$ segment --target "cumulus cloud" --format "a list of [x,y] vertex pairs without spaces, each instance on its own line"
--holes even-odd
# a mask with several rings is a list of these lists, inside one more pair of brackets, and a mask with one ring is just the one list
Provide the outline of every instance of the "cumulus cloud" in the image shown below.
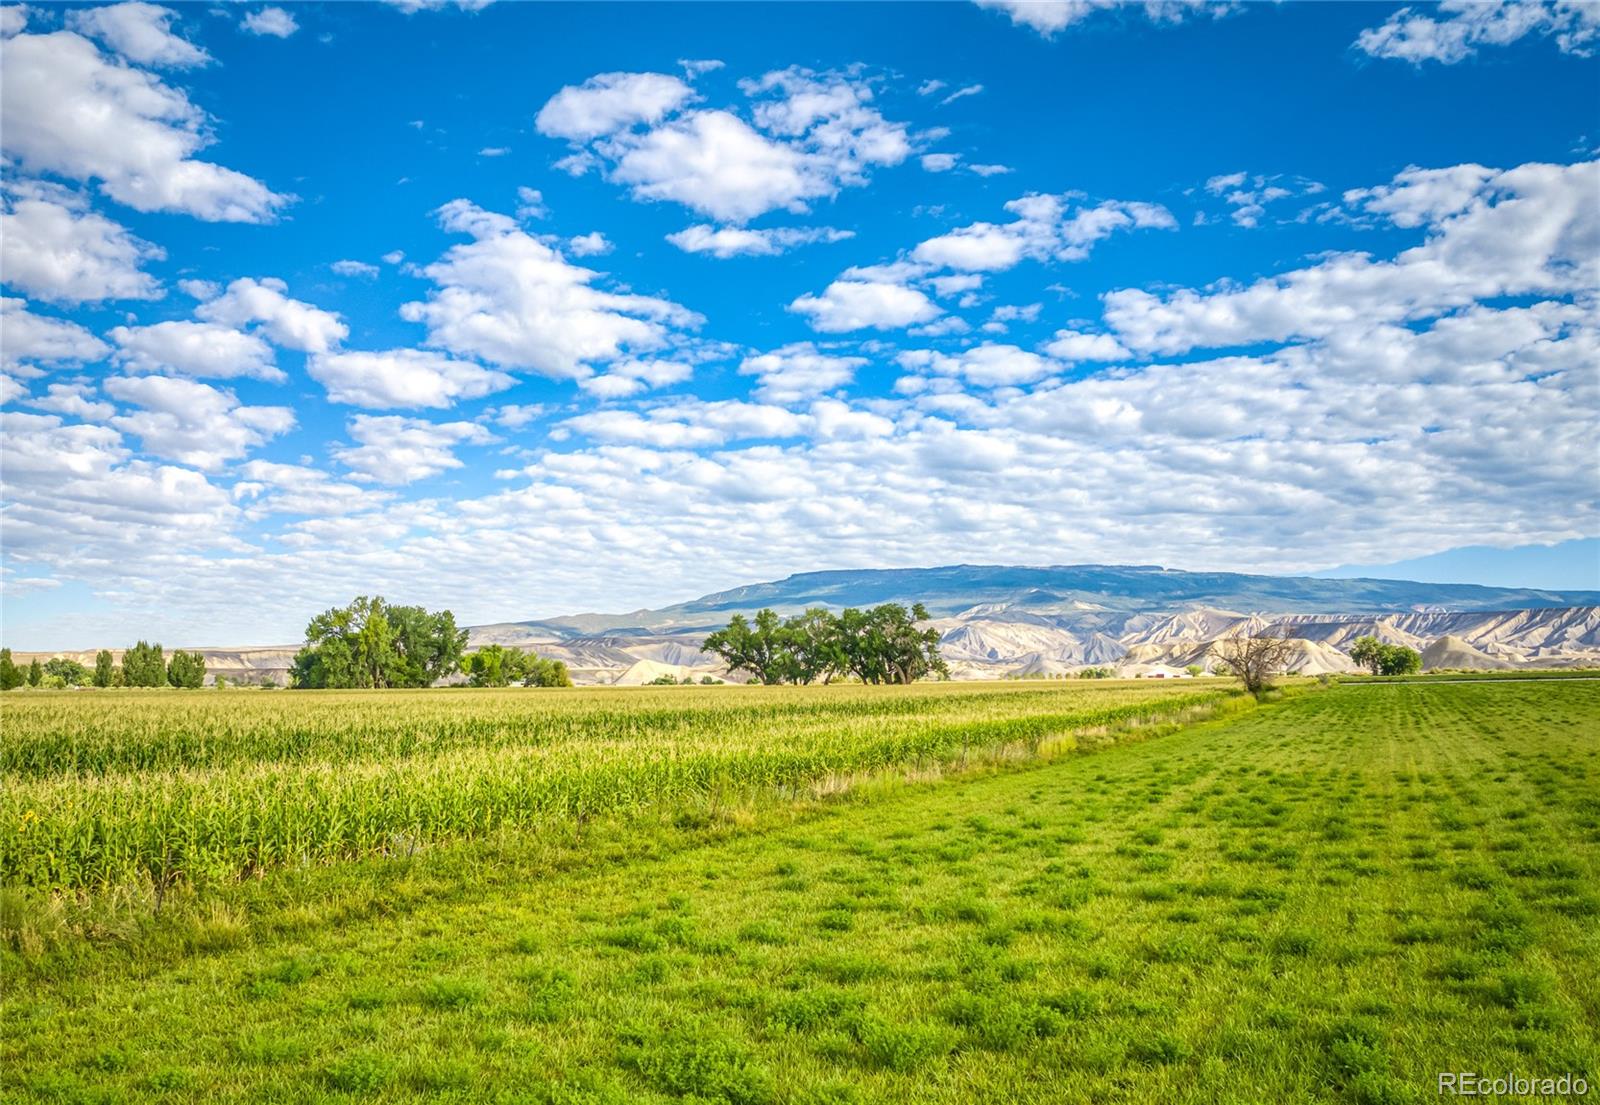
[[7,412],[0,415],[0,434],[5,441],[6,550],[14,560],[65,566],[80,557],[92,566],[79,577],[104,582],[104,563],[135,564],[157,549],[164,558],[189,550],[211,549],[226,541],[237,514],[226,494],[195,470],[131,459],[120,433],[110,426],[65,423],[57,416]]
[[110,61],[87,39],[66,30],[46,35],[19,34],[7,40],[5,66],[0,71],[0,123],[8,155],[29,172],[58,174],[80,181],[97,180],[110,197],[139,211],[177,211],[210,221],[267,222],[288,200],[247,175],[192,156],[210,142],[205,116],[184,94],[143,70]]
[[146,326],[121,326],[113,328],[107,335],[120,347],[114,358],[124,369],[136,372],[174,372],[188,376],[221,378],[250,377],[280,383],[287,378],[276,365],[271,348],[260,337],[211,322],[166,321]]
[[1600,7],[1587,0],[1509,0],[1503,3],[1483,3],[1476,0],[1445,0],[1437,6],[1425,9],[1406,7],[1392,13],[1382,25],[1362,31],[1355,43],[1356,48],[1374,57],[1406,61],[1418,65],[1431,61],[1450,66],[1473,56],[1480,47],[1505,46],[1531,35],[1553,39],[1561,52],[1590,57],[1600,36]]
[[926,288],[941,296],[962,295],[961,306],[973,305],[984,274],[1011,269],[1025,259],[1049,263],[1083,260],[1098,242],[1121,230],[1176,227],[1176,222],[1164,206],[1142,202],[1109,200],[1093,205],[1074,202],[1078,196],[1031,193],[1004,205],[1016,218],[1006,223],[977,222],[924,241],[894,262],[848,269],[819,295],[803,295],[792,302],[789,309],[808,316],[814,329],[823,332],[843,332],[863,328],[892,329],[918,325],[923,336],[968,330],[966,321],[953,317],[934,322],[943,312],[921,289]]
[[466,357],[480,357],[501,366],[524,368],[557,378],[579,379],[591,374],[593,365],[619,359],[629,353],[661,348],[677,330],[700,325],[700,317],[669,300],[635,294],[607,291],[595,286],[599,273],[570,263],[554,247],[522,231],[513,220],[459,199],[439,209],[444,229],[470,236],[472,241],[452,247],[440,260],[420,270],[437,285],[426,301],[404,304],[401,316],[428,325],[429,344]]
[[232,282],[221,295],[201,304],[195,312],[199,318],[233,327],[257,324],[261,332],[279,345],[311,353],[327,352],[345,339],[349,330],[337,313],[326,311],[288,296],[286,282],[275,278],[241,278]]
[[286,407],[241,405],[233,393],[191,380],[160,376],[137,377],[113,377],[105,381],[104,392],[120,402],[134,404],[138,410],[111,418],[110,425],[140,438],[144,451],[207,471],[215,470],[295,426],[294,412]]
[[666,236],[666,240],[685,252],[694,253],[708,253],[721,260],[737,256],[774,256],[800,245],[818,242],[835,242],[853,238],[855,232],[826,227],[811,228],[789,227],[754,229],[739,227],[716,227],[699,223]]
[[478,398],[511,387],[516,382],[511,376],[468,361],[455,360],[441,354],[407,348],[380,352],[356,351],[312,355],[307,361],[308,374],[326,387],[330,401],[371,408],[446,408],[463,399]]
[[645,358],[625,360],[613,363],[605,374],[590,377],[580,381],[580,387],[588,393],[602,399],[619,399],[655,388],[669,387],[689,380],[694,372],[693,365],[682,361]]
[[298,30],[298,23],[289,12],[280,7],[268,7],[246,14],[240,24],[241,29],[254,35],[287,38]]
[[1325,191],[1324,186],[1318,182],[1298,177],[1251,175],[1241,171],[1213,176],[1205,182],[1205,192],[1220,197],[1231,207],[1230,216],[1236,225],[1247,228],[1258,226],[1268,204],[1290,197],[1315,195]]
[[1592,200],[1600,191],[1600,161],[1569,165],[1528,164],[1505,172],[1468,166],[1442,171],[1410,169],[1385,186],[1351,193],[1348,199],[1365,210],[1392,218],[1399,225],[1428,227],[1427,240],[1385,262],[1364,253],[1338,253],[1312,266],[1241,286],[1226,281],[1204,289],[1181,289],[1163,296],[1132,288],[1105,295],[1105,319],[1126,347],[1143,352],[1177,353],[1198,347],[1218,347],[1323,336],[1354,323],[1396,322],[1430,315],[1495,296],[1570,293],[1600,286],[1600,209]]
[[1219,0],[1146,0],[1141,4],[1125,3],[1121,0],[974,0],[981,7],[999,10],[1008,15],[1014,24],[1027,27],[1047,38],[1100,12],[1116,9],[1140,12],[1153,23],[1176,24],[1194,15],[1204,15],[1214,18],[1236,11],[1237,5]]
[[536,127],[543,134],[579,142],[617,133],[639,124],[654,124],[695,97],[692,88],[679,78],[667,74],[614,72],[594,76],[580,85],[563,87],[543,105],[535,120]]
[[103,358],[111,348],[83,327],[70,321],[32,314],[22,298],[0,296],[0,363],[9,370],[34,362],[50,364],[82,363]]
[[350,277],[374,278],[379,275],[380,270],[377,266],[361,261],[345,259],[330,263],[330,269],[337,274]]
[[977,222],[923,242],[911,251],[912,260],[932,266],[972,272],[989,272],[1009,269],[1025,258],[1040,261],[1075,261],[1085,258],[1094,244],[1120,230],[1155,228],[1172,229],[1177,224],[1167,209],[1158,204],[1109,200],[1091,207],[1071,205],[1072,197],[1033,193],[1007,203],[1004,208],[1016,216],[1011,222],[1000,224]]
[[1044,351],[1050,356],[1064,362],[1097,361],[1112,361],[1131,357],[1130,352],[1112,335],[1101,333],[1089,333],[1068,329],[1057,330],[1050,342],[1043,346]]
[[576,151],[558,165],[578,175],[598,167],[614,182],[629,187],[637,200],[675,202],[724,222],[740,224],[774,209],[805,210],[810,201],[835,196],[841,188],[865,184],[872,168],[899,164],[914,151],[905,125],[886,120],[872,105],[873,89],[864,78],[792,67],[739,83],[749,102],[749,120],[730,109],[699,109],[694,89],[677,77],[655,73],[608,73],[560,90],[541,110],[535,123],[543,134],[568,140]]
[[802,295],[791,303],[790,310],[808,317],[811,326],[820,332],[836,333],[868,328],[883,330],[902,328],[931,320],[941,314],[941,309],[921,291],[895,283],[845,279],[832,282],[819,296]]
[[91,422],[104,422],[116,413],[116,408],[111,404],[92,398],[95,390],[93,386],[85,383],[57,383],[49,385],[45,396],[30,400],[29,405],[42,410]]
[[78,303],[111,299],[154,299],[163,295],[158,280],[141,269],[145,261],[164,259],[165,251],[134,236],[118,223],[90,211],[81,197],[65,189],[24,180],[6,188],[0,215],[0,264],[6,283],[36,298],[55,303]]
[[208,64],[212,60],[205,51],[172,32],[171,24],[178,14],[170,9],[137,0],[121,3],[72,11],[67,16],[67,25],[81,33],[98,39],[120,55],[137,64],[184,68]]
[[746,357],[740,364],[739,374],[758,377],[757,397],[771,403],[790,405],[849,384],[853,379],[856,370],[869,362],[860,356],[841,356],[820,351],[810,342],[791,344],[769,352]]
[[394,493],[335,479],[322,470],[307,466],[278,463],[256,459],[239,466],[240,481],[233,484],[232,493],[235,501],[245,500],[247,516],[255,518],[271,514],[285,514],[315,516],[347,516],[371,509],[393,499]]
[[895,358],[902,368],[961,378],[979,387],[1003,387],[1035,382],[1060,368],[1046,358],[1013,345],[985,343],[952,355],[929,350],[912,350],[903,352]]
[[332,456],[356,474],[356,479],[390,485],[408,484],[462,466],[453,449],[464,444],[487,444],[493,442],[493,435],[482,426],[468,422],[437,423],[400,416],[355,415],[349,422],[348,431],[357,444],[335,448]]

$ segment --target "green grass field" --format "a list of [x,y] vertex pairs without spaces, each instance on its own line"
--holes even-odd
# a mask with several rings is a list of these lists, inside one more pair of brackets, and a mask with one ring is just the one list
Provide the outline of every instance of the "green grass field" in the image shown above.
[[[20,1101],[901,1102],[1417,1102],[1435,1100],[1438,1071],[1587,1077],[1594,1094],[1600,1056],[1600,684],[1552,682],[1327,687],[1248,711],[1229,698],[1224,720],[1123,731],[1112,701],[1047,699],[1056,689],[914,688],[882,700],[927,727],[997,726],[962,748],[1013,751],[959,760],[944,742],[907,756],[847,757],[774,793],[763,776],[735,792],[713,786],[551,819],[441,835],[413,852],[363,850],[172,887],[158,917],[136,881],[60,895],[21,882],[7,891],[3,1093]],[[318,761],[297,737],[254,759],[245,727],[172,763],[130,765],[131,742],[97,744],[111,777],[156,788],[194,772],[296,771]],[[588,695],[585,710],[725,710],[743,690]],[[780,736],[810,718],[828,695],[787,690],[759,699],[786,754],[811,743]],[[54,774],[8,748],[7,790],[96,793],[92,777]],[[889,716],[859,722],[864,700],[841,692],[852,741],[902,733]],[[58,720],[47,739],[72,743],[73,723]],[[482,757],[513,739],[468,741]],[[7,745],[23,728],[7,703]]]

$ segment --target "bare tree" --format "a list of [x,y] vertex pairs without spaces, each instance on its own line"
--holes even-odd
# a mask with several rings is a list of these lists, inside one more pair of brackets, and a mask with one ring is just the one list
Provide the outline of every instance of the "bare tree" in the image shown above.
[[1246,690],[1258,699],[1270,686],[1270,679],[1283,671],[1296,650],[1291,639],[1269,634],[1223,638],[1212,643],[1209,653],[1219,665],[1244,683]]

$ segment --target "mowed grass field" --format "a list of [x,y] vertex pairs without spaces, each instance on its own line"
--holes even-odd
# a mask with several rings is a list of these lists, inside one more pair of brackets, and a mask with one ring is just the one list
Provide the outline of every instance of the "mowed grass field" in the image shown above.
[[[1558,682],[1327,687],[1176,731],[1152,725],[1089,754],[1026,728],[1023,755],[969,758],[969,770],[861,776],[848,792],[678,801],[445,837],[412,853],[364,853],[216,879],[149,922],[82,935],[20,929],[39,891],[12,892],[7,948],[2,1087],[15,1100],[610,1102],[1230,1102],[1435,1100],[1437,1072],[1600,1076],[1600,683]],[[952,703],[1021,689],[911,689],[895,701]],[[807,692],[779,692],[770,702],[806,706]],[[110,902],[120,894],[114,882],[88,896]],[[28,787],[69,783],[38,772]],[[1016,699],[1043,716],[1046,700]]]

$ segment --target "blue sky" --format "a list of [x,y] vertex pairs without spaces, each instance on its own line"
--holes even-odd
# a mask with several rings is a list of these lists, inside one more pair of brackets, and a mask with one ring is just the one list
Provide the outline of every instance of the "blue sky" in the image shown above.
[[442,4],[6,6],[3,10],[5,213],[3,634],[13,647],[76,647],[150,635],[189,645],[294,640],[310,613],[362,591],[454,609],[467,622],[651,605],[797,570],[958,562],[1132,562],[1281,573],[1402,562],[1466,546],[1518,549],[1485,568],[1537,584],[1599,583],[1594,537],[1600,232],[1600,8],[1527,2],[1456,9],[1373,4],[1129,5],[1045,1],[1032,4]]

